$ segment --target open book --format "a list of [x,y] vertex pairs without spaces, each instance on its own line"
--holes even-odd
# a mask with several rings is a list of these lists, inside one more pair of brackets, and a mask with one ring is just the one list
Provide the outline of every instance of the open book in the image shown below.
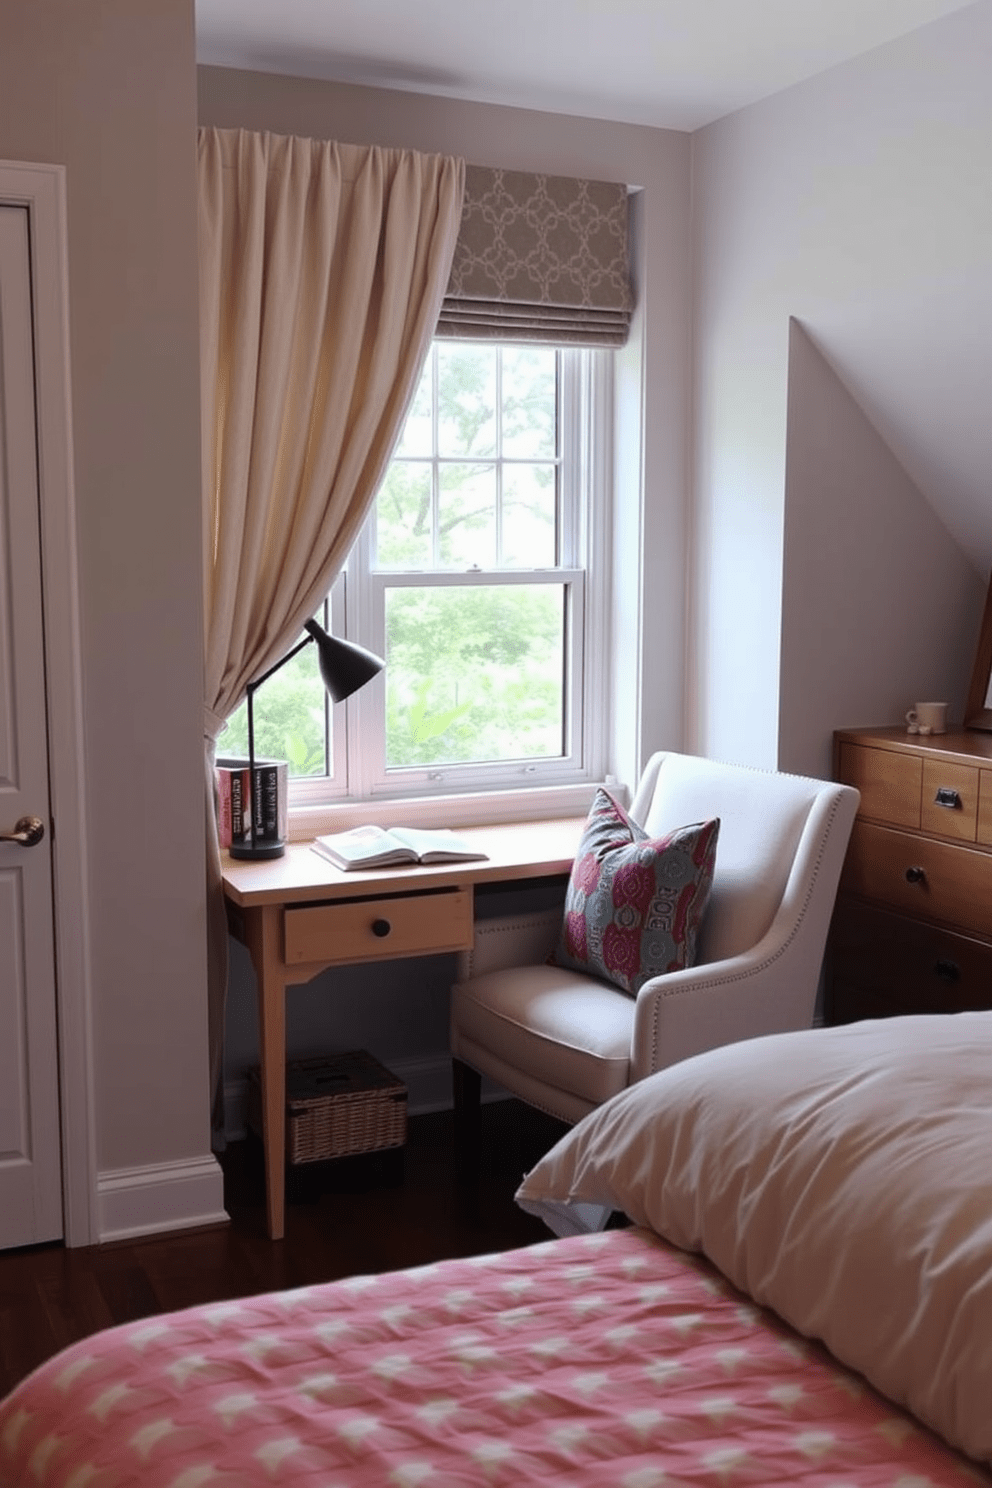
[[447,829],[427,830],[407,828],[386,829],[368,824],[341,833],[318,836],[311,845],[314,850],[343,870],[411,863],[437,863],[486,859],[487,855]]

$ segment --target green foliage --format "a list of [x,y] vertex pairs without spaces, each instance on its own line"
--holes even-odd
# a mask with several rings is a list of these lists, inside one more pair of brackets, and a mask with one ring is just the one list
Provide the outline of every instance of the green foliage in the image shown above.
[[427,568],[432,564],[431,467],[429,463],[394,459],[380,488],[376,501],[377,560],[380,568],[392,569]]
[[502,353],[503,376],[502,380],[503,394],[502,410],[503,430],[502,446],[504,455],[515,458],[552,459],[556,453],[556,354],[552,349],[522,346],[504,349]]
[[[256,694],[253,706],[256,756],[288,760],[292,777],[326,774],[324,740],[325,727],[324,690],[317,671],[315,647],[308,647],[265,683]],[[218,742],[218,753],[248,756],[247,705],[243,703],[228,720],[228,726]]]
[[437,344],[438,376],[438,453],[445,458],[490,457],[496,453],[497,425],[496,393],[498,349],[494,346],[451,343]]
[[[487,567],[496,565],[497,493],[495,455],[500,439],[504,456],[529,464],[506,466],[502,515],[503,545],[513,566],[546,566],[554,561],[555,499],[555,458],[557,451],[556,354],[548,348],[438,343],[435,348],[438,396],[435,447],[430,438],[431,361],[426,366],[408,420],[408,428],[376,499],[376,562],[382,570]],[[432,453],[440,457],[436,509],[432,504]],[[497,405],[497,387],[503,400]]]
[[[521,586],[476,585],[467,587],[400,589],[387,592],[386,759],[391,768],[486,760],[502,760],[553,757],[562,753],[563,595],[561,585]],[[422,727],[427,720],[438,725],[425,733]]]
[[443,711],[430,717],[426,715],[427,697],[431,685],[429,679],[418,688],[416,699],[410,710],[410,726],[413,737],[417,743],[422,743],[429,739],[435,738],[444,733],[456,719],[466,713],[471,705],[467,703]]

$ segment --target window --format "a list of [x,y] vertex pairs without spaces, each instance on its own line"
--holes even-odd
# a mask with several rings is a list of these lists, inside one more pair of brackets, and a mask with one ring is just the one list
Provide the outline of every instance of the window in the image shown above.
[[[317,676],[315,647],[306,648],[257,692],[254,705],[257,754],[289,759],[296,802],[442,793],[576,782],[602,772],[607,611],[609,423],[611,352],[437,340],[432,346],[399,443],[373,509],[320,618],[332,632],[355,639],[386,658],[386,671],[345,704],[331,710]],[[244,708],[232,718],[221,746],[225,754],[247,749]]]

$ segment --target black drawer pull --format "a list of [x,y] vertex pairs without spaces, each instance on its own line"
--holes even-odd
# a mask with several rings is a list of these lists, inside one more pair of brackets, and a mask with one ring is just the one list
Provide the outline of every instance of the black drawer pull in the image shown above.
[[951,809],[962,809],[962,802],[959,792],[953,788],[939,787],[936,792],[934,800],[936,805]]
[[391,924],[387,919],[378,918],[372,922],[371,929],[373,934],[378,938],[386,938],[391,932]]
[[906,869],[905,874],[906,881],[912,884],[925,882],[926,875],[924,868],[917,866],[911,866]]
[[947,982],[953,983],[959,981],[961,975],[959,966],[954,961],[947,959],[938,959],[934,966],[934,972],[937,977]]

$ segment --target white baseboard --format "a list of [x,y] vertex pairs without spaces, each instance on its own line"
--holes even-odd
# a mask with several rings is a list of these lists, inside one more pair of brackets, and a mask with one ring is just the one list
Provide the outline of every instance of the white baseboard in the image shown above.
[[223,1204],[223,1172],[213,1155],[177,1163],[166,1163],[102,1172],[98,1178],[99,1241],[103,1243],[131,1239],[163,1232],[185,1230],[230,1221]]
[[[408,1115],[413,1116],[450,1109],[452,1105],[451,1057],[444,1054],[421,1059],[388,1061],[389,1070],[406,1085],[408,1093]],[[243,1140],[247,1134],[247,1079],[225,1081],[224,1089],[225,1135],[227,1141]],[[486,1101],[506,1098],[506,1092],[488,1081],[483,1080],[482,1099]]]

